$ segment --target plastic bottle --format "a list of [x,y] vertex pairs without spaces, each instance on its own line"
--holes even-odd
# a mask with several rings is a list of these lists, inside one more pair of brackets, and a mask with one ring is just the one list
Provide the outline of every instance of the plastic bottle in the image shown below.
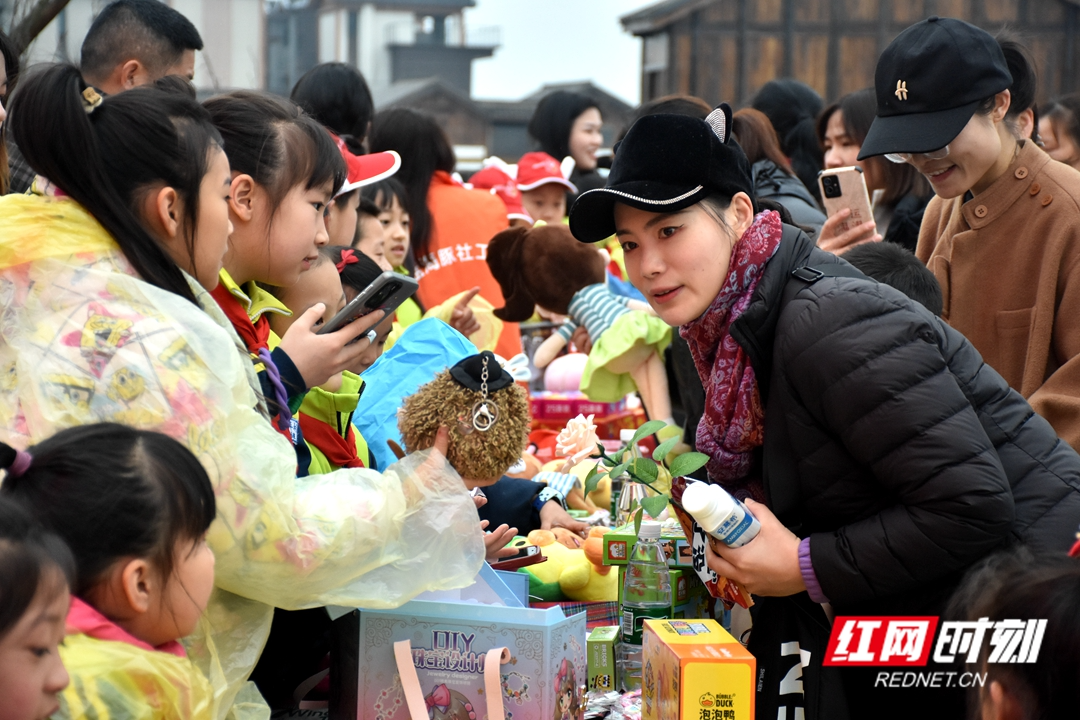
[[626,571],[622,597],[622,630],[618,658],[620,682],[625,692],[639,689],[641,684],[643,621],[648,618],[666,618],[670,616],[672,599],[667,559],[659,543],[661,527],[659,522],[645,521],[641,525],[637,541],[631,555]]
[[682,507],[694,518],[702,529],[716,539],[730,547],[741,547],[754,539],[762,527],[746,506],[719,486],[701,482],[692,482],[687,485],[681,500]]

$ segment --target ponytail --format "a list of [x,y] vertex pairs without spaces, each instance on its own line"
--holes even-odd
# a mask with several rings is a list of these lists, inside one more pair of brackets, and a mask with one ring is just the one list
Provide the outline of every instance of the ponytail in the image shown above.
[[199,186],[206,169],[211,146],[221,143],[200,106],[182,95],[144,87],[91,103],[83,94],[89,88],[74,65],[53,65],[25,80],[13,96],[10,126],[15,141],[30,166],[86,209],[118,243],[122,252],[143,280],[195,303],[195,297],[181,269],[143,225],[138,208],[146,189],[159,182],[175,188],[184,200],[188,251],[193,256]]

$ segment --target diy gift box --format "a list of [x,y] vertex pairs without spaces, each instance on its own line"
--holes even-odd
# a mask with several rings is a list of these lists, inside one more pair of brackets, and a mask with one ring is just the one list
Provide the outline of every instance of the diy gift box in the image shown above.
[[755,709],[755,693],[756,659],[716,622],[711,620],[645,620],[643,640],[642,720],[700,720],[753,720]]
[[507,647],[511,659],[500,667],[503,704],[508,718],[515,720],[547,720],[564,717],[556,712],[560,670],[574,689],[572,707],[578,709],[565,717],[578,720],[584,711],[583,688],[587,681],[585,615],[566,617],[559,607],[541,610],[524,607],[519,599],[486,564],[475,587],[451,593],[425,594],[395,610],[360,611],[356,640],[358,648],[356,717],[366,720],[410,720],[393,652],[394,642],[408,641],[420,685],[435,719],[470,720],[467,711],[461,718],[455,709],[470,705],[480,720],[489,699],[484,694],[485,653],[494,648]]

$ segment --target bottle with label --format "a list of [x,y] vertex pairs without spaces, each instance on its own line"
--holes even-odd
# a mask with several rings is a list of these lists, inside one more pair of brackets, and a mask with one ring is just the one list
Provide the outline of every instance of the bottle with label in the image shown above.
[[687,485],[681,500],[682,507],[690,514],[704,531],[716,539],[730,547],[740,547],[752,541],[761,530],[760,524],[746,506],[727,492],[720,486],[703,482],[692,482]]
[[618,655],[620,680],[624,691],[639,690],[641,681],[642,637],[644,619],[669,618],[671,607],[670,577],[666,557],[659,543],[661,531],[660,522],[646,521],[641,524],[637,541],[632,551],[626,570],[622,596],[622,631]]

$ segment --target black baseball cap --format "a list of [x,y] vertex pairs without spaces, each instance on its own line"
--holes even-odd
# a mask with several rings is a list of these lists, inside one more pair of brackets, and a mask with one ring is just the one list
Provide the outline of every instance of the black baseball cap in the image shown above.
[[875,77],[877,114],[859,152],[858,159],[889,153],[913,153],[930,152],[948,145],[964,128],[982,101],[1010,87],[1013,81],[1007,63],[996,39],[985,31],[961,20],[933,16],[906,29],[890,43],[878,60]]
[[583,242],[596,242],[615,234],[614,207],[617,202],[651,212],[671,212],[684,209],[712,194],[732,195],[743,191],[754,201],[753,182],[747,157],[730,135],[732,113],[728,104],[722,104],[704,120],[684,115],[660,114],[641,117],[615,148],[615,156],[606,187],[587,191],[578,196],[569,213],[569,227],[575,238]]

